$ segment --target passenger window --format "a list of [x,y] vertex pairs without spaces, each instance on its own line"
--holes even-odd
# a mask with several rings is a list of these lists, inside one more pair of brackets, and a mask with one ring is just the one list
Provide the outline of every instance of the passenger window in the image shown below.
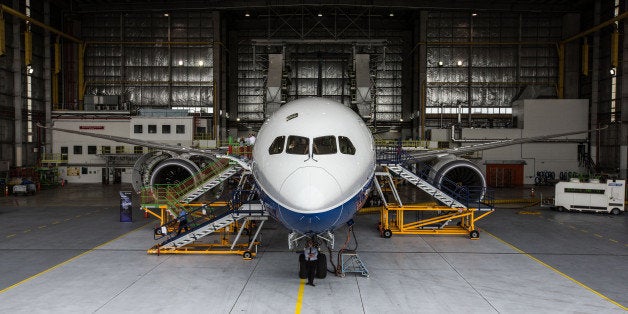
[[306,155],[308,154],[309,146],[309,138],[298,136],[289,136],[288,139],[288,144],[286,148],[286,152],[289,154]]
[[338,136],[340,151],[343,154],[355,155],[355,148],[349,138],[342,136]]
[[283,149],[285,140],[285,136],[279,136],[274,140],[269,148],[269,154],[273,155],[274,154],[279,154],[283,152]]
[[336,141],[334,136],[324,136],[320,137],[314,138],[313,143],[313,152],[318,155],[333,154],[337,153]]

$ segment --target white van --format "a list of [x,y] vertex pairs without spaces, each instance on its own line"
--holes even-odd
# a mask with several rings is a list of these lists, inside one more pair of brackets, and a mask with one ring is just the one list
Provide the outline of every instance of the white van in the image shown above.
[[554,205],[557,210],[605,212],[617,215],[625,210],[624,204],[625,198],[625,180],[609,180],[605,183],[600,183],[599,180],[591,180],[588,182],[581,182],[577,179],[573,179],[569,182],[558,182],[555,187],[555,200]]

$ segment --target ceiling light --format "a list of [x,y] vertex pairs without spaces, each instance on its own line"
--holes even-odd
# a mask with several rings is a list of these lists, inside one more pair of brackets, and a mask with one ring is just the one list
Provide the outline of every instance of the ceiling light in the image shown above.
[[250,17],[250,13],[249,12],[245,12],[244,16],[246,17]]
[[609,71],[609,72],[612,76],[616,75],[616,68],[612,67]]
[[390,12],[389,15],[389,17],[394,17],[394,13],[392,12]]
[[164,13],[163,17],[164,16],[165,17],[169,17],[169,14],[168,13]]
[[322,17],[323,15],[320,11],[317,15],[318,17]]
[[28,74],[33,74],[34,70],[31,66],[28,66],[27,68]]
[[458,60],[457,63],[458,66],[462,66],[463,65],[463,61],[462,60]]
[[473,13],[472,12],[471,16],[475,17],[479,15],[477,13]]
[[443,61],[438,61],[438,66],[441,67],[444,65]]
[[179,66],[182,66],[183,64],[183,60],[179,60],[178,63]]
[[198,63],[199,66],[203,66],[204,64],[203,60],[199,60]]

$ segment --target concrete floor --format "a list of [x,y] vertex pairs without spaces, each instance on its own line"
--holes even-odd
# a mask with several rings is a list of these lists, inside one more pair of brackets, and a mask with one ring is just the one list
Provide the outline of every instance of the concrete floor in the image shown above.
[[[152,229],[158,221],[142,217],[141,211],[135,210],[133,223],[119,223],[119,190],[132,190],[127,185],[68,185],[63,188],[43,191],[34,196],[0,197],[0,313],[147,313],[179,311],[183,312],[226,313],[248,312],[257,313],[472,313],[625,313],[628,309],[628,214],[614,216],[598,214],[562,213],[539,207],[522,208],[523,205],[502,205],[495,212],[478,223],[481,233],[479,241],[462,236],[438,236],[394,235],[389,239],[380,238],[375,228],[379,215],[357,215],[355,227],[359,255],[370,272],[370,279],[351,273],[343,278],[329,274],[327,278],[316,280],[317,287],[306,286],[297,276],[298,255],[287,249],[287,231],[275,222],[269,222],[262,231],[262,244],[255,259],[247,261],[236,255],[147,255],[146,250],[154,244]],[[496,192],[499,197],[528,197],[530,189],[507,189]],[[347,228],[336,231],[336,251],[345,243]],[[550,194],[552,189],[537,191]]]

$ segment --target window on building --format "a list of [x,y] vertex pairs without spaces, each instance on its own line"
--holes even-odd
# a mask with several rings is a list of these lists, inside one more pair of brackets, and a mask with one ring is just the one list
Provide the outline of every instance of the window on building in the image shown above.
[[176,125],[176,133],[179,134],[184,134],[185,132],[185,125]]
[[139,133],[143,133],[143,125],[139,124],[135,124],[137,125],[134,125],[134,133],[138,134]]
[[134,146],[134,154],[143,154],[143,147],[141,146]]
[[155,125],[148,125],[148,133],[152,134],[157,133],[157,126]]
[[95,146],[88,146],[88,153],[89,155],[93,155],[97,153],[97,147]]
[[63,146],[65,147],[60,147],[61,159],[62,160],[67,160],[68,158],[68,147],[67,147]]
[[125,152],[125,150],[124,146],[116,146],[116,154],[121,154]]
[[110,154],[111,152],[111,147],[109,146],[101,146],[101,153],[104,154]]
[[169,125],[162,125],[162,134],[170,134],[171,132],[171,126]]
[[76,155],[81,155],[82,153],[82,146],[80,146],[76,145],[78,146],[73,146],[73,153]]

